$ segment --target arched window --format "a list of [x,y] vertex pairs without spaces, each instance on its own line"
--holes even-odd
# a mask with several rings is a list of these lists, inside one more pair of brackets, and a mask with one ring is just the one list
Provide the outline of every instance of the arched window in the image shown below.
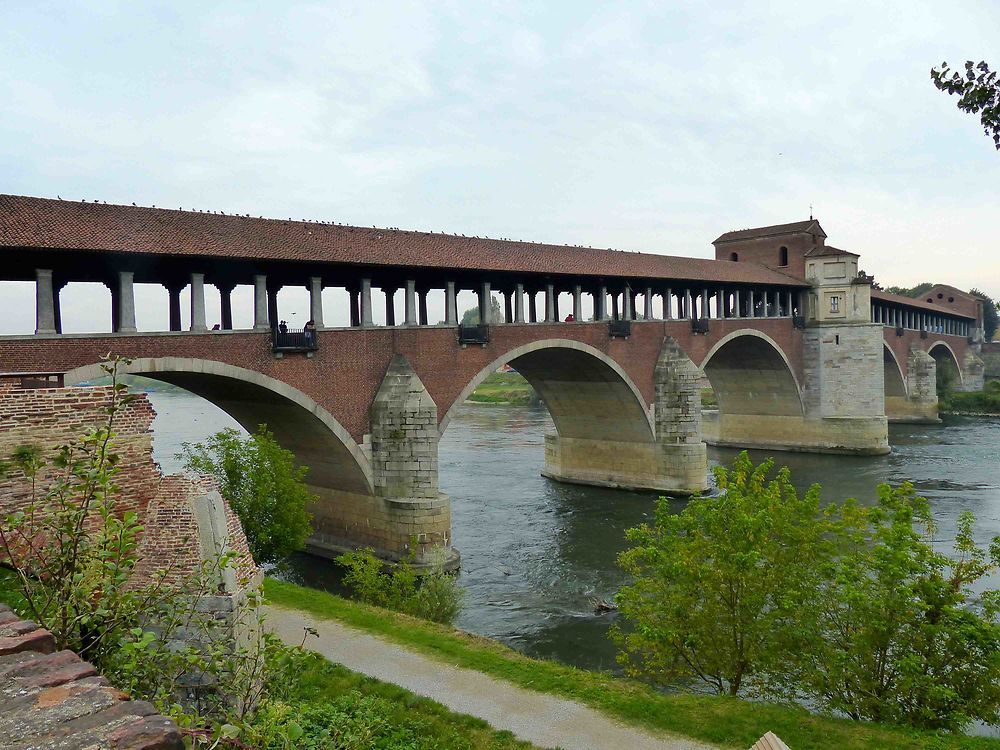
[[788,266],[788,248],[785,246],[781,246],[779,250],[779,266]]
[[730,255],[730,260],[734,262],[738,262],[738,253],[733,251]]

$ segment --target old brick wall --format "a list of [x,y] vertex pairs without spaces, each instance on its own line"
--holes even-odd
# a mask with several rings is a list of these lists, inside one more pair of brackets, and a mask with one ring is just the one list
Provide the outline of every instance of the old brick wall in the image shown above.
[[[203,562],[198,543],[198,526],[192,504],[198,498],[219,490],[214,479],[207,477],[163,476],[151,453],[151,426],[155,413],[144,393],[134,396],[114,418],[112,427],[115,434],[113,450],[119,457],[118,471],[113,482],[121,489],[115,498],[118,513],[135,512],[144,528],[137,573],[142,581],[155,571],[168,571],[167,580],[177,583],[197,573]],[[86,431],[106,424],[112,395],[111,386],[26,389],[0,380],[0,460],[7,458],[20,445],[36,446],[47,457],[53,456],[61,445],[78,440]],[[12,467],[0,481],[0,517],[25,508],[30,501],[32,484],[20,469]],[[226,526],[226,546],[238,554],[237,576],[242,580],[255,580],[259,574],[250,556],[246,538],[234,513],[223,500]],[[35,480],[38,493],[50,484],[56,470],[46,469]]]

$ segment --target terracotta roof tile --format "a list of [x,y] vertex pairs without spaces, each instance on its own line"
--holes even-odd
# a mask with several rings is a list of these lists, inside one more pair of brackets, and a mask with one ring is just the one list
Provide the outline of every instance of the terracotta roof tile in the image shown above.
[[948,316],[975,319],[973,315],[966,315],[956,311],[945,308],[941,306],[927,303],[921,299],[913,298],[905,296],[893,294],[880,290],[872,289],[871,296],[873,300],[875,299],[904,306],[916,308],[931,311]]
[[712,244],[765,237],[808,232],[815,227],[819,236],[827,237],[817,219],[809,219],[809,220],[769,226],[729,231],[719,236]]
[[517,273],[766,284],[805,287],[804,280],[755,264],[569,246],[512,241],[390,229],[352,227],[343,225],[45,199],[0,194],[0,247],[23,247],[186,256],[198,256],[471,270]]

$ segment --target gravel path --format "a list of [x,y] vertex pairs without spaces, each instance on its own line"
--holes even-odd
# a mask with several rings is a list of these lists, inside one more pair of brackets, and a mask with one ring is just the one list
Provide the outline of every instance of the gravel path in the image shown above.
[[547,694],[527,690],[476,671],[452,666],[332,620],[317,620],[302,612],[270,606],[267,613],[267,627],[288,643],[298,645],[302,642],[303,628],[308,626],[319,632],[319,638],[309,637],[306,647],[352,670],[402,687],[443,704],[451,710],[481,718],[498,730],[508,730],[521,739],[541,747],[571,750],[717,750],[714,746],[675,736],[653,734],[621,724],[586,706]]

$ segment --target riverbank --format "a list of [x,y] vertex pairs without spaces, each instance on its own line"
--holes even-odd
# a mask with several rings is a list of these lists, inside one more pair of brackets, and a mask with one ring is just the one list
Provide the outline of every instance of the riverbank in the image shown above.
[[939,413],[966,416],[1000,416],[1000,381],[989,381],[983,391],[965,392],[953,392],[941,398],[939,402]]
[[265,582],[265,595],[274,605],[306,612],[320,619],[339,621],[448,664],[471,669],[529,690],[562,697],[586,705],[615,719],[642,728],[682,736],[725,747],[748,748],[767,731],[775,732],[792,750],[871,750],[903,747],[918,750],[999,750],[1000,741],[987,738],[936,734],[814,715],[798,707],[748,702],[734,698],[683,693],[663,694],[639,682],[543,660],[529,658],[495,641],[378,608],[366,606],[341,597],[269,578]]
[[525,406],[539,403],[539,398],[536,392],[523,376],[516,372],[495,372],[485,379],[468,398],[467,402],[475,404],[506,405],[514,405]]

